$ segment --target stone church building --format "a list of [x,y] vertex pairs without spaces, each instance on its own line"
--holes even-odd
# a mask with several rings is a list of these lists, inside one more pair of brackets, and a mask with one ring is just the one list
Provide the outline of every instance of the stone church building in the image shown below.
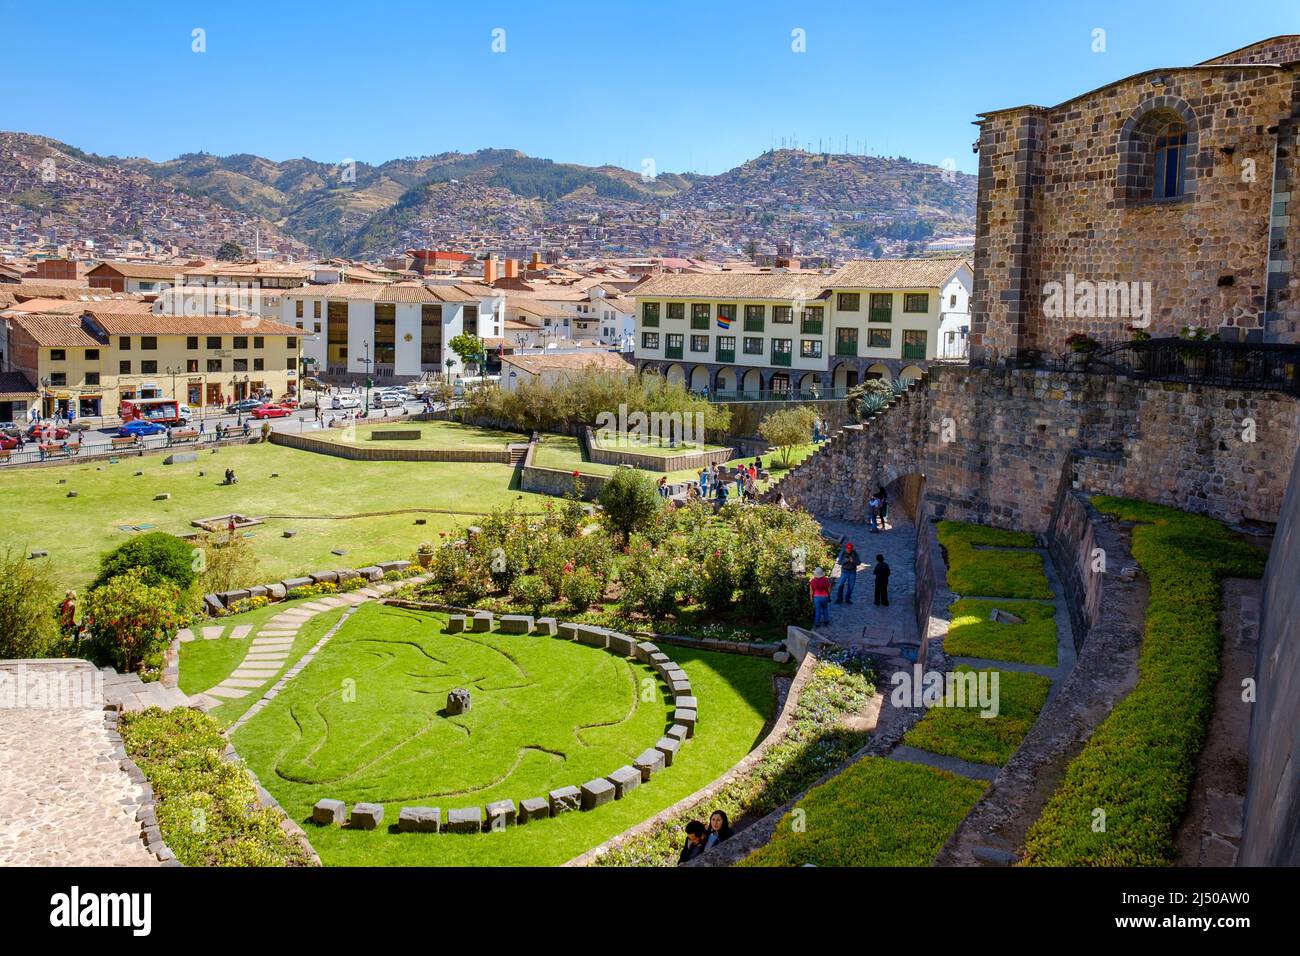
[[1082,332],[1106,344],[1128,340],[1136,327],[1157,338],[1199,326],[1227,341],[1300,343],[1300,276],[1295,274],[1300,242],[1300,216],[1289,217],[1290,190],[1299,170],[1295,133],[1300,112],[1300,35],[1267,39],[1197,65],[1147,70],[1050,107],[1027,105],[984,113],[978,121],[979,185],[970,356],[975,365],[1021,365],[1065,352],[1067,336]]

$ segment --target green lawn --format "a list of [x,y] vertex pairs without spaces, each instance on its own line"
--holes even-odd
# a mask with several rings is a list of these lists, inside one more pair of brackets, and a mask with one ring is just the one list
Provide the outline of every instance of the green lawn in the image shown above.
[[[675,764],[625,799],[588,813],[573,813],[496,833],[468,835],[390,833],[403,805],[429,805],[448,810],[506,798],[516,801],[610,773],[653,744],[666,728],[670,705],[656,682],[648,701],[640,694],[652,671],[599,650],[552,638],[493,634],[451,635],[443,633],[444,616],[367,604],[342,628],[313,662],[268,706],[233,735],[239,752],[294,819],[306,820],[314,803],[323,797],[384,803],[386,825],[370,832],[308,826],[310,839],[328,865],[558,865],[701,787],[740,759],[755,743],[772,705],[772,677],[779,666],[769,660],[673,648],[672,655],[688,672],[700,701],[701,723]],[[472,709],[460,718],[441,715],[449,688],[467,686],[473,695]]]
[[929,767],[868,756],[823,785],[809,792],[794,808],[800,812],[801,829],[795,829],[793,813],[789,813],[780,821],[770,842],[741,862],[742,866],[801,866],[806,864],[840,867],[890,866],[928,866],[982,794],[986,784]]
[[[1036,720],[1051,687],[1051,680],[1040,675],[1000,670],[995,698],[997,714],[986,718],[968,695],[966,706],[954,706],[951,700],[933,708],[903,737],[903,743],[935,753],[975,762],[1001,766],[1011,757]],[[993,673],[990,669],[981,672],[962,666],[955,669],[957,674]]]
[[[402,514],[357,518],[330,517],[415,508],[432,508],[484,513],[519,499],[526,508],[537,508],[546,497],[521,493],[510,487],[515,471],[507,464],[420,462],[360,462],[320,455],[268,443],[201,452],[198,463],[163,465],[164,456],[122,457],[116,465],[103,461],[0,472],[0,547],[47,550],[63,585],[84,587],[96,573],[100,555],[128,539],[130,533],[121,527],[148,525],[173,533],[192,532],[191,519],[229,513],[296,516],[271,519],[250,529],[250,542],[260,561],[259,576],[267,581],[324,567],[355,566],[410,556],[418,544],[467,523],[459,516]],[[225,468],[234,468],[240,482],[232,487],[220,484]],[[153,501],[159,493],[170,493],[170,500]],[[297,537],[283,538],[285,529],[295,529]],[[346,556],[331,555],[333,549],[345,549]],[[76,498],[65,497],[70,489],[79,492]]]
[[679,443],[677,447],[670,447],[670,442],[659,436],[630,436],[620,433],[615,433],[606,438],[596,435],[601,448],[612,451],[625,451],[657,457],[669,457],[677,455],[724,450],[724,446],[713,444],[692,444],[688,446]]
[[[329,428],[305,431],[306,435],[338,443],[355,443],[370,447],[453,449],[492,449],[503,450],[507,443],[525,443],[530,439],[527,435],[486,428],[450,421],[413,421],[403,418],[381,420],[350,428]],[[370,435],[376,430],[417,430],[422,434],[418,440],[375,440]]]
[[[945,653],[954,656],[1010,661],[1056,667],[1058,641],[1054,606],[1046,603],[984,601],[963,599],[952,603],[950,610],[951,623],[944,644]],[[1009,624],[990,621],[990,614],[995,608],[1022,618],[1024,624]]]
[[1033,548],[1037,544],[1031,534],[954,521],[939,521],[936,526],[939,541],[946,553],[949,587],[958,594],[982,597],[1049,599],[1054,596],[1047,580],[1042,555],[1033,551],[987,550],[991,548]]
[[[206,620],[195,626],[196,640],[180,644],[179,687],[184,693],[192,695],[206,691],[228,677],[242,662],[249,649],[250,642],[267,619],[286,609],[315,599],[305,598],[297,601],[275,603],[240,615]],[[344,612],[342,608],[318,614],[306,621],[299,630],[284,664],[274,676],[266,681],[267,687],[286,671],[329,630]],[[225,700],[209,714],[223,726],[228,726],[240,717],[261,697],[256,690],[245,697]],[[247,638],[235,640],[225,635],[212,641],[202,638],[200,628],[206,626],[224,626],[228,635],[232,627],[251,624],[254,628]]]

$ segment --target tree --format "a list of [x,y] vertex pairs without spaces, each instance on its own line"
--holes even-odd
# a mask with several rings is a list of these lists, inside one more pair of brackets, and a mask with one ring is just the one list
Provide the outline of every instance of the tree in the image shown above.
[[784,465],[789,466],[790,456],[793,447],[808,442],[811,438],[817,414],[813,406],[800,405],[772,412],[759,425],[759,435],[779,451]]
[[222,243],[216,253],[216,259],[219,261],[238,261],[246,258],[245,250],[237,243],[229,240]]
[[146,569],[137,567],[113,578],[103,585],[91,590],[88,597],[88,620],[92,635],[99,644],[111,652],[115,663],[124,672],[129,671],[166,645],[181,621],[181,590],[169,581],[150,585]]
[[218,593],[237,589],[256,582],[258,575],[258,559],[248,543],[237,531],[207,538],[202,545],[201,582],[204,593]]
[[49,562],[27,560],[22,553],[6,550],[0,557],[0,659],[58,656],[59,631],[57,617],[58,591]]
[[448,347],[460,357],[463,364],[476,366],[485,358],[485,347],[483,341],[478,336],[467,333],[461,333],[451,339]]
[[156,531],[134,537],[102,557],[99,574],[91,586],[98,587],[132,569],[143,569],[146,583],[153,585],[170,582],[183,590],[189,588],[197,576],[199,570],[195,549],[192,544],[166,532]]
[[663,500],[659,495],[654,478],[648,473],[626,466],[620,466],[606,482],[599,497],[606,521],[625,543],[632,533],[648,526],[659,513]]

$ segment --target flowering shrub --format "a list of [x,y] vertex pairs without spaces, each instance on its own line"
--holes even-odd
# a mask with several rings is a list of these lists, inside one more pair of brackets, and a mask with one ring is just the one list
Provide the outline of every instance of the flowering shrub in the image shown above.
[[571,607],[578,612],[586,611],[590,606],[599,602],[603,596],[605,584],[592,571],[584,567],[579,567],[572,570],[564,579],[562,592],[564,597]]
[[523,575],[516,578],[512,584],[510,593],[518,601],[525,606],[535,615],[540,614],[543,609],[554,597],[553,593],[545,581],[539,575]]
[[286,594],[286,600],[290,600],[324,594],[334,593],[339,589],[336,583],[327,581],[297,586],[290,589]]
[[242,599],[234,601],[216,616],[234,615],[257,609],[261,607],[265,606],[269,603],[269,599],[264,596],[256,596],[246,599]]

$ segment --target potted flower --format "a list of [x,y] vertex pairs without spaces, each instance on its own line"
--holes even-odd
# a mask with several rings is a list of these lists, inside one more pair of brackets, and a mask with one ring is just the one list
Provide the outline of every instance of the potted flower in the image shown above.
[[[1208,351],[1195,345],[1179,346],[1178,351],[1183,360],[1186,371],[1191,377],[1200,377],[1205,373],[1208,363]],[[1208,329],[1197,327],[1185,326],[1179,334],[1180,339],[1189,343],[1200,343],[1207,342],[1213,338],[1213,334]]]
[[1086,367],[1095,353],[1100,347],[1100,343],[1087,334],[1081,332],[1072,334],[1066,338],[1066,343],[1070,350],[1074,365],[1080,368]]
[[423,568],[428,568],[432,561],[435,549],[435,545],[431,542],[423,542],[417,547],[416,557],[417,563]]

